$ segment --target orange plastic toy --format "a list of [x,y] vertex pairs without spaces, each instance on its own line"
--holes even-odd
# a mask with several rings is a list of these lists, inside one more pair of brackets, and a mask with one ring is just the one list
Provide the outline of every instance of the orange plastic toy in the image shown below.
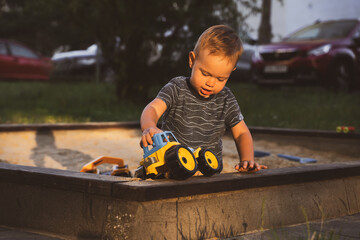
[[90,162],[82,167],[81,172],[88,173],[93,173],[100,174],[99,168],[98,170],[97,167],[98,166],[102,164],[112,164],[114,165],[112,170],[108,175],[116,176],[120,176],[131,177],[131,174],[127,166],[127,165],[124,164],[124,160],[121,158],[105,156],[102,156]]

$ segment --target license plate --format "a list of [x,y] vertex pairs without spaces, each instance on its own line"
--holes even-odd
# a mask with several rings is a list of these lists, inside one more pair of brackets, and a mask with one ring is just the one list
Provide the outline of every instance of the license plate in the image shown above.
[[267,73],[286,73],[288,69],[289,68],[285,65],[267,65],[266,67],[265,65],[264,72]]

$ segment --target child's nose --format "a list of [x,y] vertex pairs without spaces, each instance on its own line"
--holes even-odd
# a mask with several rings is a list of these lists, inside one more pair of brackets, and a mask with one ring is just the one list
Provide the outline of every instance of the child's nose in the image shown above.
[[216,79],[212,77],[211,76],[208,80],[207,78],[206,85],[210,87],[214,87],[216,83]]

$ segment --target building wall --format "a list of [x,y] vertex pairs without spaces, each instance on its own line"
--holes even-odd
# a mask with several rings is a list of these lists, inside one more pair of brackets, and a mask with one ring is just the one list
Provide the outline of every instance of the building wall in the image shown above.
[[[272,31],[274,36],[273,40],[275,41],[302,27],[313,23],[317,20],[342,19],[343,18],[360,18],[360,0],[283,0],[283,5],[277,0],[272,0],[272,18],[271,16]],[[257,32],[260,22],[261,15],[259,14],[248,19],[248,24],[255,30],[251,33],[255,37],[257,37]]]

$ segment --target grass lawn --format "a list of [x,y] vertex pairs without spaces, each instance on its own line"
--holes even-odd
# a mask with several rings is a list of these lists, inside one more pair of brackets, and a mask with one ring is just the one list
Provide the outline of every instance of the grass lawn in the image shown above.
[[[54,123],[85,122],[132,121],[138,121],[142,110],[146,104],[137,104],[124,100],[118,101],[115,94],[115,88],[113,84],[82,82],[73,83],[65,82],[8,82],[0,82],[0,123]],[[247,125],[252,126],[278,127],[285,128],[335,130],[338,125],[355,126],[357,130],[360,129],[360,92],[348,94],[338,93],[316,87],[284,87],[277,89],[260,89],[250,83],[229,83],[228,87],[232,89],[238,100]],[[155,87],[156,91],[161,86]]]
[[337,93],[333,91],[319,87],[301,86],[291,86],[272,89],[260,89],[254,85],[250,84],[237,84],[230,86],[237,98],[246,121],[249,126],[258,126],[288,128],[330,130],[335,130],[337,126],[354,126],[359,132],[360,122],[360,92],[346,93]]
[[86,122],[113,121],[125,121],[138,120],[144,106],[136,105],[128,101],[118,101],[115,94],[115,86],[108,84],[98,84],[85,82],[73,83],[66,82],[66,83],[57,82],[53,83],[39,82],[0,82],[0,123],[57,123]]

